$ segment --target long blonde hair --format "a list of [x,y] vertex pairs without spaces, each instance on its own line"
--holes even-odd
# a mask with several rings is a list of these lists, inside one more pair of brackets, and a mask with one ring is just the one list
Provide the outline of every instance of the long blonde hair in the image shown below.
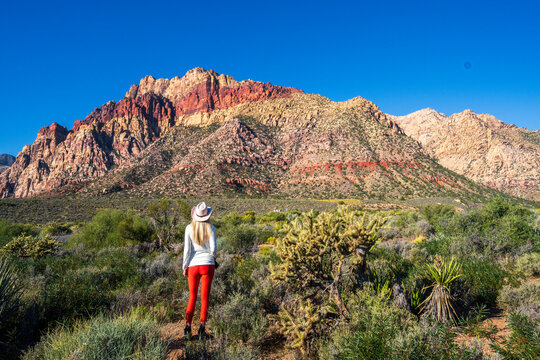
[[210,223],[207,221],[202,222],[193,220],[191,224],[193,232],[193,239],[196,244],[203,246],[207,243],[212,235],[212,229]]

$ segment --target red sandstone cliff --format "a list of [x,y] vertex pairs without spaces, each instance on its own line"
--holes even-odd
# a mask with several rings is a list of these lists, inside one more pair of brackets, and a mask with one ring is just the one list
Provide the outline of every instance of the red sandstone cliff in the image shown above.
[[302,197],[384,197],[488,195],[493,192],[438,165],[415,140],[403,133],[394,118],[385,114],[373,103],[360,97],[337,103],[318,95],[306,94],[300,90],[252,81],[236,81],[231,77],[196,67],[181,78],[158,79],[148,76],[130,88],[125,97],[117,103],[111,101],[96,109],[83,120],[75,122],[71,131],[55,123],[40,130],[34,144],[25,146],[9,169],[0,174],[0,197],[26,197],[42,194],[50,195],[77,192],[80,196],[119,193],[137,196],[158,196],[207,195],[233,193],[256,194],[272,194]]
[[69,184],[83,183],[105,175],[113,165],[120,165],[136,157],[141,151],[167,131],[185,115],[200,112],[209,113],[216,109],[225,109],[242,103],[287,97],[300,90],[252,81],[237,82],[230,77],[200,68],[189,70],[183,78],[158,79],[148,76],[141,80],[140,85],[133,85],[123,99],[117,103],[111,101],[96,109],[82,121],[76,121],[71,131],[55,123],[40,130],[33,145],[25,146],[12,166],[0,176],[0,197],[26,197]]

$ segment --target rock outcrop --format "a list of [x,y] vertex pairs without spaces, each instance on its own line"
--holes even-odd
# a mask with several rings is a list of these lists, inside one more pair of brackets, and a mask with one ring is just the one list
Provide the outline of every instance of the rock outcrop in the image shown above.
[[418,141],[432,157],[438,160],[440,164],[458,173],[490,187],[518,196],[534,199],[540,199],[540,132],[529,130],[505,123],[488,114],[477,114],[470,110],[448,116],[428,108],[405,116],[391,117],[403,129],[405,133]]
[[133,85],[124,98],[117,103],[111,101],[96,109],[82,121],[76,120],[71,131],[55,123],[40,130],[33,145],[24,147],[12,167],[0,175],[0,197],[27,197],[68,185],[82,186],[86,183],[104,175],[114,166],[125,164],[138,156],[140,152],[176,124],[182,124],[181,117],[185,115],[200,112],[209,113],[216,109],[223,109],[243,103],[290,96],[300,90],[252,81],[237,82],[230,77],[200,68],[190,70],[183,78],[158,79],[148,76],[141,80],[140,85]]
[[9,154],[0,154],[0,173],[6,170],[14,163],[15,159],[15,157]]
[[34,143],[24,147],[11,167],[0,175],[0,197],[22,197],[76,193],[81,196],[107,195],[150,196],[219,195],[227,194],[274,195],[293,197],[335,197],[390,198],[420,196],[491,196],[494,192],[442,167],[412,138],[404,134],[395,118],[382,113],[374,103],[360,97],[343,102],[333,102],[319,95],[306,94],[297,89],[253,81],[236,81],[232,77],[197,68],[187,72],[182,78],[158,79],[148,76],[130,88],[123,99],[117,102],[111,101],[96,109],[83,120],[76,121],[70,130],[55,123],[40,130]]

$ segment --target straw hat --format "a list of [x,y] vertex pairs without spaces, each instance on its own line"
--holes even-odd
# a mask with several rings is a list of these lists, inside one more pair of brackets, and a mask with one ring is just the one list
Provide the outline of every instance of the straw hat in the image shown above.
[[212,212],[212,208],[207,206],[204,201],[192,208],[191,213],[193,220],[203,222],[203,221],[207,221],[210,217]]

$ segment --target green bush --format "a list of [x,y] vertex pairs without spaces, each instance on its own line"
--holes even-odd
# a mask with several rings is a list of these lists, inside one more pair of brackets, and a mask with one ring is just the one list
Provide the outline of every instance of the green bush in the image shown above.
[[132,215],[130,214],[118,223],[117,230],[119,235],[122,239],[127,240],[132,243],[150,242],[153,236],[153,232],[149,224],[145,219],[138,215]]
[[167,351],[167,343],[159,338],[159,330],[158,325],[155,321],[131,315],[111,319],[101,315],[86,322],[79,322],[72,328],[61,327],[57,330],[47,335],[31,350],[24,354],[23,359],[36,359],[51,360],[64,359],[101,360],[105,359],[112,360],[138,359],[159,360],[163,359]]
[[125,212],[121,210],[106,209],[100,211],[93,217],[91,221],[83,225],[69,240],[69,244],[73,246],[77,244],[84,244],[85,247],[89,249],[99,249],[114,246],[125,246],[128,242],[128,240],[122,237],[118,231],[118,227],[121,222],[125,220],[126,216]]
[[39,258],[55,252],[60,247],[60,243],[47,235],[40,238],[32,235],[22,234],[14,238],[0,249],[0,255],[10,256]]
[[115,297],[115,291],[126,288],[136,288],[144,284],[145,280],[139,268],[138,260],[132,256],[127,249],[118,248],[100,250],[96,253],[90,252],[90,256],[79,256],[74,254],[61,258],[50,257],[41,259],[34,263],[34,271],[42,272],[45,276],[46,280],[43,292],[39,298],[43,321],[48,322],[59,320],[71,320],[77,318],[86,317],[108,309]]
[[448,227],[448,223],[456,213],[454,206],[448,205],[436,204],[438,205],[428,205],[422,208],[420,212],[423,217],[433,226],[436,231],[442,231]]
[[262,311],[262,306],[258,299],[242,293],[234,293],[226,303],[222,305],[214,311],[214,315],[212,319],[212,328],[218,336],[223,336],[232,341],[239,341],[246,342],[255,346],[260,345],[267,329],[267,320]]
[[78,244],[82,244],[89,249],[100,249],[108,247],[114,247],[125,246],[129,244],[134,244],[151,241],[154,234],[147,220],[139,215],[133,213],[129,211],[110,209],[100,210],[90,221],[84,224],[69,240],[70,247],[74,247]]
[[461,260],[463,273],[463,287],[461,290],[461,296],[465,297],[470,304],[465,305],[483,304],[490,306],[494,306],[501,289],[505,283],[505,279],[509,274],[496,263],[487,259],[480,260],[472,259]]
[[512,332],[510,336],[502,340],[502,344],[493,343],[491,346],[493,350],[500,354],[503,358],[508,360],[533,359],[540,359],[540,321],[531,319],[519,313],[510,313],[507,319]]
[[0,248],[9,242],[15,237],[23,234],[34,235],[34,236],[38,234],[36,230],[33,226],[28,224],[14,223],[9,222],[4,220],[0,220]]
[[456,330],[443,323],[420,322],[402,332],[394,339],[393,346],[393,352],[389,359],[396,360],[472,360],[483,359],[482,349],[475,346],[467,346],[467,344],[459,344],[455,341],[458,334]]
[[324,359],[382,359],[397,360],[410,359],[435,360],[444,359],[448,360],[475,359],[479,358],[480,349],[459,346],[455,341],[457,334],[448,324],[428,322],[430,321],[419,322],[408,312],[390,305],[381,297],[374,294],[373,290],[368,288],[356,293],[351,299],[349,304],[351,311],[351,318],[349,322],[335,328],[325,343],[321,346],[320,357]]
[[48,223],[45,227],[44,226],[40,232],[40,237],[49,236],[62,235],[69,234],[72,232],[70,227],[66,224],[58,223],[59,222]]
[[540,276],[540,255],[539,251],[534,253],[526,254],[518,258],[515,264],[515,270],[514,268],[515,273],[521,276],[526,277],[531,277],[535,276],[536,277]]
[[534,319],[540,320],[540,281],[526,281],[515,287],[511,286],[510,284],[503,287],[498,298],[498,305],[502,308],[508,311],[519,311]]
[[[395,318],[388,316],[375,315],[369,312],[365,312],[360,315],[360,320],[353,328],[346,331],[339,329],[340,335],[334,337],[334,342],[331,350],[323,350],[326,354],[325,358],[338,359],[371,359],[375,360],[382,359],[387,359],[391,357],[393,346],[392,341],[399,331],[400,325]],[[328,353],[333,353],[331,357]]]
[[252,226],[245,224],[241,224],[233,227],[227,227],[222,230],[222,236],[224,239],[223,243],[224,249],[233,252],[246,252],[250,250],[257,241],[257,234],[256,230]]

